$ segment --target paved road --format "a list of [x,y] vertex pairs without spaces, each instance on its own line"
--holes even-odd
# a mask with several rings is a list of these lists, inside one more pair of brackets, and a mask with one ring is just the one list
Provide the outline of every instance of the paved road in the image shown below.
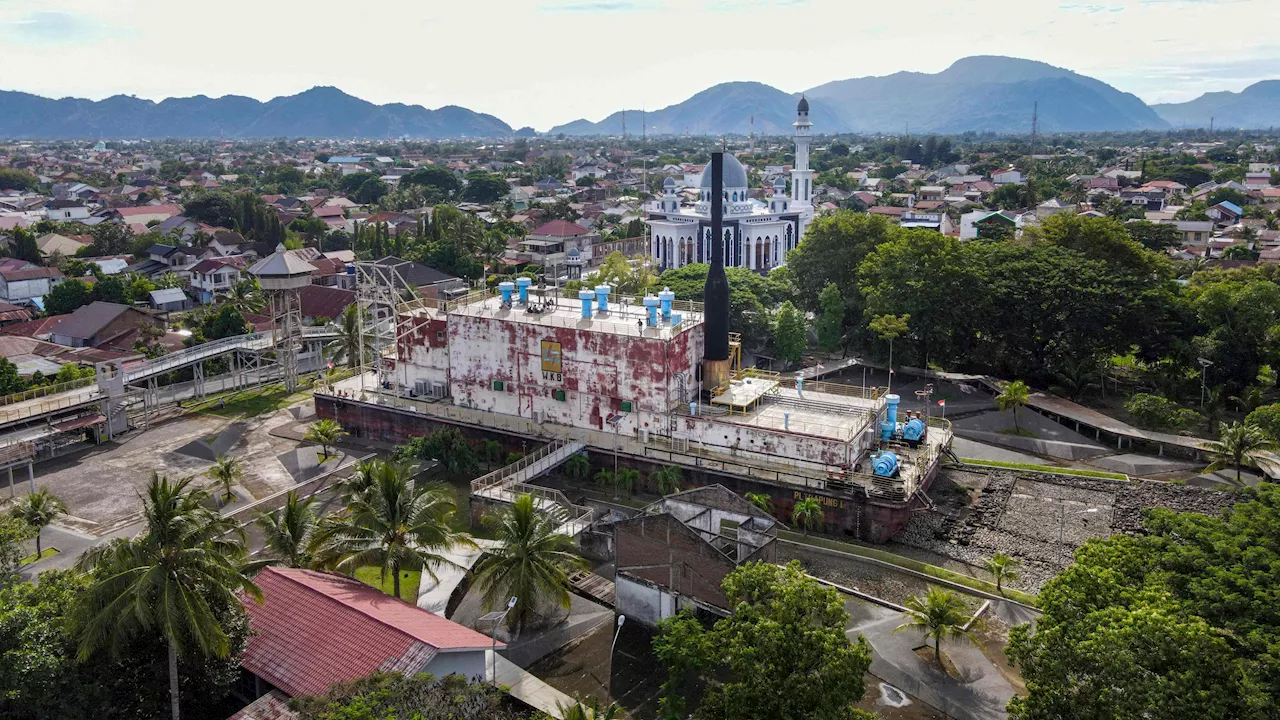
[[1014,693],[1013,689],[977,646],[964,642],[946,642],[942,649],[955,665],[961,678],[955,680],[919,658],[913,650],[923,644],[918,633],[908,630],[897,633],[892,632],[906,620],[904,614],[853,598],[846,598],[846,607],[851,619],[846,633],[855,640],[858,635],[865,637],[873,650],[871,673],[949,716],[963,720],[1006,720],[1005,706]]

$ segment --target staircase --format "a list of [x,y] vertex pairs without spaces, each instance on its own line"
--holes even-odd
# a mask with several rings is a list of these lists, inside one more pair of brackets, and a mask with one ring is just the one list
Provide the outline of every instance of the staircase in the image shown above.
[[591,508],[575,505],[560,491],[530,484],[532,480],[554,469],[585,448],[585,444],[578,441],[557,440],[512,464],[472,481],[471,495],[510,505],[521,495],[530,494],[538,510],[544,513],[556,513],[561,517],[560,532],[571,537],[575,536],[590,526],[594,513]]

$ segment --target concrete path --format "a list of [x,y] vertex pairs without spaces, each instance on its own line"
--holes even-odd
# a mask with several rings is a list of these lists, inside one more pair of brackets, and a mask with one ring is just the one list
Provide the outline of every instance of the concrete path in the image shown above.
[[1006,720],[1006,703],[1014,694],[1013,688],[974,644],[957,642],[944,643],[943,650],[956,667],[961,679],[952,678],[918,657],[913,650],[923,644],[918,634],[908,630],[894,634],[893,630],[905,621],[906,615],[889,609],[848,597],[845,604],[851,618],[847,633],[852,640],[861,635],[866,638],[874,653],[870,672],[896,687],[949,716],[963,720]]
[[1032,464],[1046,464],[1046,460],[1042,457],[956,436],[952,441],[952,448],[957,457],[992,461],[1025,463]]
[[[43,548],[56,547],[60,552],[37,562],[22,566],[18,572],[23,580],[34,581],[40,573],[50,570],[59,570],[73,567],[83,553],[94,546],[105,543],[120,537],[131,537],[142,529],[142,523],[138,522],[117,529],[103,536],[97,536],[56,524],[46,527],[41,535]],[[34,540],[27,543],[31,552],[34,553]]]
[[450,562],[432,569],[436,576],[434,581],[424,572],[421,578],[417,607],[442,617],[446,617],[446,609],[452,594],[484,553],[487,548],[499,545],[496,541],[474,538],[479,548],[455,547],[440,554]]

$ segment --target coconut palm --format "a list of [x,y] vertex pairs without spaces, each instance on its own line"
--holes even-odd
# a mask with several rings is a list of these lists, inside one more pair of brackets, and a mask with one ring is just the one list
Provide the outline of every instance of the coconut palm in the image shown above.
[[602,467],[594,476],[595,481],[602,487],[606,487],[614,483],[614,473]]
[[339,493],[345,505],[352,505],[357,497],[363,496],[376,482],[376,475],[385,463],[379,460],[358,461],[351,475],[339,483]]
[[454,490],[443,485],[411,482],[409,469],[404,464],[375,461],[369,472],[373,481],[366,491],[354,497],[349,507],[326,524],[316,560],[316,565],[351,575],[359,568],[372,565],[380,568],[384,581],[388,572],[394,576],[394,596],[400,597],[401,569],[419,568],[435,580],[434,567],[449,562],[441,553],[457,545],[475,546],[467,534],[454,531],[450,525],[456,509]]
[[361,354],[362,334],[365,345],[365,359],[369,357],[371,344],[362,327],[362,315],[358,304],[353,303],[346,307],[339,318],[332,325],[337,337],[326,345],[326,352],[335,364],[346,362],[348,368],[357,368],[362,362]]
[[36,552],[36,561],[42,557],[41,532],[59,516],[67,512],[67,507],[63,501],[53,494],[46,488],[41,488],[21,498],[11,510],[11,515],[23,521],[35,530]]
[[566,460],[565,467],[565,473],[569,478],[577,480],[585,479],[590,473],[590,461],[587,455],[583,453],[578,453],[571,456]]
[[808,497],[795,502],[792,518],[794,524],[800,524],[806,537],[809,530],[821,522],[823,518],[823,511],[819,500],[813,497]]
[[258,518],[257,523],[262,533],[265,548],[275,561],[288,567],[298,568],[309,566],[313,558],[316,544],[320,536],[318,519],[313,508],[314,498],[301,498],[295,490],[287,493],[285,506],[273,512],[265,513]]
[[935,652],[935,658],[941,668],[940,642],[944,639],[953,640],[965,639],[976,643],[972,633],[964,628],[968,620],[968,610],[963,601],[953,592],[933,586],[924,596],[915,596],[908,599],[905,604],[908,612],[908,620],[893,631],[914,630],[921,633],[927,645],[932,639]]
[[1094,358],[1088,358],[1084,360],[1069,359],[1063,363],[1062,370],[1054,374],[1058,388],[1063,395],[1074,401],[1078,400],[1094,388],[1098,388],[1098,364]]
[[629,497],[636,483],[641,478],[641,474],[638,470],[623,467],[619,469],[615,475],[614,479],[615,483],[615,491],[614,500],[619,499],[621,492],[625,491]]
[[588,567],[585,560],[573,552],[573,539],[559,531],[565,517],[560,510],[543,511],[537,507],[531,495],[520,495],[496,521],[496,535],[500,545],[483,560],[477,570],[476,582],[483,593],[484,607],[492,609],[510,597],[517,597],[517,603],[508,616],[508,624],[518,632],[524,627],[537,608],[550,600],[567,610],[571,602],[569,574]]
[[246,278],[240,280],[230,287],[222,295],[223,302],[230,305],[243,313],[247,311],[251,313],[261,311],[266,304],[257,281],[251,278]]
[[665,466],[649,474],[649,479],[656,484],[659,494],[664,495],[676,493],[680,492],[681,487],[682,475],[680,469],[674,466]]
[[1019,419],[1019,409],[1028,403],[1029,388],[1026,383],[1021,380],[1016,380],[1005,385],[1000,394],[996,396],[995,401],[999,411],[1012,410],[1016,430],[1020,432]]
[[322,445],[322,462],[329,458],[329,447],[333,445],[348,434],[335,420],[323,419],[311,424],[304,435],[303,440]]
[[746,499],[759,509],[767,513],[771,513],[772,498],[766,493],[747,493],[745,496]]
[[1236,482],[1241,483],[1241,467],[1245,465],[1253,466],[1255,462],[1250,456],[1253,452],[1276,449],[1276,443],[1269,438],[1262,429],[1254,425],[1243,423],[1219,424],[1219,439],[1208,443],[1207,452],[1215,461],[1206,468],[1206,472],[1213,472],[1232,466],[1236,468]]
[[86,610],[79,636],[79,654],[82,661],[100,649],[117,656],[130,640],[140,635],[159,632],[167,642],[172,719],[179,720],[178,656],[227,657],[231,651],[230,639],[220,624],[216,608],[237,606],[241,589],[261,601],[261,592],[244,573],[241,563],[245,556],[244,536],[234,520],[223,517],[207,506],[207,492],[191,486],[192,477],[172,482],[153,472],[143,497],[146,531],[133,538],[121,538],[89,550],[79,559],[81,569],[93,571],[94,580],[84,600]]
[[243,476],[241,462],[238,458],[226,456],[219,456],[213,465],[206,471],[206,475],[216,481],[221,487],[222,491],[219,497],[220,503],[224,504],[235,497],[231,489]]
[[611,703],[607,706],[601,707],[598,699],[592,696],[590,704],[579,701],[569,704],[560,704],[559,709],[563,720],[616,720],[621,717],[621,707],[616,703]]
[[1018,568],[1021,564],[1020,560],[1001,552],[996,552],[985,564],[987,569],[995,579],[998,593],[1003,594],[1002,583],[1006,580],[1015,582],[1021,577]]

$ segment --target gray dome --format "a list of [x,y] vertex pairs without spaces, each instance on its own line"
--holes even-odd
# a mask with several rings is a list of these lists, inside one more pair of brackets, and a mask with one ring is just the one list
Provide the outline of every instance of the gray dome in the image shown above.
[[802,97],[798,104],[797,109],[798,113],[809,113],[809,105],[804,95],[802,93]]
[[[740,188],[746,188],[748,183],[746,170],[733,154],[725,153],[723,167],[723,183],[725,189]],[[700,184],[701,189],[711,189],[711,166],[709,162],[704,169]]]
[[667,177],[663,184],[663,188],[675,188],[676,183],[673,177]]
[[785,189],[786,181],[784,177],[779,176],[774,179],[773,186],[777,189]]

